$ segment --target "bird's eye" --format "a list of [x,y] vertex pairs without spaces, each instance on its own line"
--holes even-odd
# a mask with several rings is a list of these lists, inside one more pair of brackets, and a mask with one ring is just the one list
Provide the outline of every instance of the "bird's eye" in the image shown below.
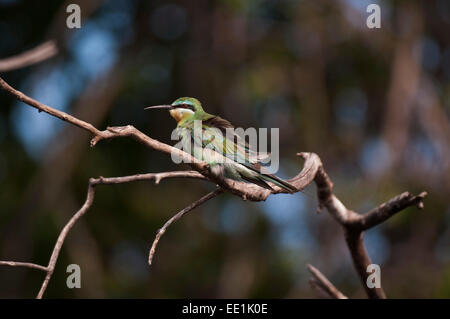
[[181,106],[184,108],[194,111],[194,109],[192,105],[188,104],[182,104]]

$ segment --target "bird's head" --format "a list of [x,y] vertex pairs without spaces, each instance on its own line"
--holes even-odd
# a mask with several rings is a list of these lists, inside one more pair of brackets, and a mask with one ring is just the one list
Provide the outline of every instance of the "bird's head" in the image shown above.
[[182,121],[192,117],[199,114],[204,113],[204,111],[200,102],[200,101],[195,98],[189,97],[183,97],[179,98],[169,105],[163,105],[151,106],[144,109],[168,109],[172,117],[179,123]]

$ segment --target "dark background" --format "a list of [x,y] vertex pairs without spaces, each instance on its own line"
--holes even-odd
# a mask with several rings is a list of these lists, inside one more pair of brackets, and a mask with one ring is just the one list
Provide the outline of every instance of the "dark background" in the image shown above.
[[[292,177],[302,168],[296,152],[309,151],[318,153],[335,185],[335,194],[350,208],[363,213],[405,190],[415,193],[428,191],[423,212],[411,207],[366,233],[365,242],[373,262],[381,265],[382,282],[389,298],[450,298],[450,27],[450,1],[314,1],[310,0],[194,1],[40,1],[0,0],[0,58],[12,56],[50,39],[57,39],[61,52],[52,59],[33,66],[1,74],[13,87],[44,103],[77,116],[101,129],[110,126],[132,124],[153,138],[168,143],[175,123],[164,111],[143,112],[145,106],[168,103],[183,95],[199,98],[208,112],[220,115],[240,127],[280,128],[280,177]],[[148,298],[159,297],[292,298],[317,297],[308,283],[307,262],[316,266],[349,297],[365,297],[339,227],[327,212],[316,215],[317,202],[313,185],[302,194],[271,196],[265,203],[250,203],[226,193],[199,208],[171,227],[162,239],[152,267],[147,266],[147,253],[156,231],[173,214],[214,188],[212,184],[198,180],[166,180],[157,186],[150,182],[98,187],[94,205],[69,234],[45,297],[107,297]],[[172,163],[169,156],[148,149],[130,139],[117,139],[89,148],[89,133],[22,104],[0,91],[0,259],[33,262],[46,265],[59,231],[85,200],[88,178],[184,169]],[[27,269],[0,267],[0,297],[34,297],[45,274]],[[82,289],[66,288],[66,266],[74,262],[82,266]],[[80,4],[83,28],[70,30],[65,26],[67,4]],[[381,5],[382,29],[366,28],[366,6],[372,2]]]

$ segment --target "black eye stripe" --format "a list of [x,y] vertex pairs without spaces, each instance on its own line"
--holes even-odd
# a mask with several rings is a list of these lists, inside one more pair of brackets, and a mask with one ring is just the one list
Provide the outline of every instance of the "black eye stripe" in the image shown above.
[[188,104],[182,104],[180,105],[179,106],[179,107],[187,109],[189,109],[195,112],[194,107],[192,105]]

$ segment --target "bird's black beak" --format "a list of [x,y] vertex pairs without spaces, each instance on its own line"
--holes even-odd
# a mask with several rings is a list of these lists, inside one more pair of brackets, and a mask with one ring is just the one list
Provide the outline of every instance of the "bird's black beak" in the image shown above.
[[155,105],[157,106],[152,106],[144,108],[144,110],[155,109],[171,109],[174,107],[171,105]]

